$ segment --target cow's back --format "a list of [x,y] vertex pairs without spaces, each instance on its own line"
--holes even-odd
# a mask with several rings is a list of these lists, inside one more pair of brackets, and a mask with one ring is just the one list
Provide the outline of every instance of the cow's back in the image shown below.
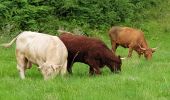
[[[77,61],[80,62],[85,62],[86,57],[89,57],[90,56],[97,59],[97,58],[100,59],[103,55],[106,50],[110,50],[109,49],[102,41],[98,39],[85,36],[80,35],[76,35],[68,34],[64,33],[66,34],[61,34],[59,37],[64,43],[66,46],[68,50],[69,54],[68,56],[70,61],[72,61],[74,59],[75,62]],[[74,58],[76,55],[76,59],[75,60]]]
[[39,55],[43,55],[41,56],[46,55],[43,53],[47,51],[44,50],[46,50],[51,40],[50,37],[44,34],[40,34],[35,32],[24,31],[26,32],[21,33],[17,39],[16,44],[16,50],[19,49],[19,51],[24,53],[28,55],[28,56],[31,55],[37,56]]
[[64,43],[68,49],[69,48],[70,50],[77,51],[87,51],[89,49],[94,47],[95,48],[99,46],[103,46],[104,44],[103,42],[97,39],[89,37],[78,35],[67,34],[65,33],[66,34],[61,34],[59,37]]
[[142,38],[143,40],[143,32],[139,30],[127,27],[112,27],[109,32],[109,37],[110,35],[111,40],[113,40],[117,43],[121,45],[127,45],[133,42],[136,43],[140,41]]

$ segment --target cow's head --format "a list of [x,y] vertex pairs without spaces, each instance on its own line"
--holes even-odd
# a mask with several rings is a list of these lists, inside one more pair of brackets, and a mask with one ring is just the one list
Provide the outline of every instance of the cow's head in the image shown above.
[[116,58],[112,64],[111,63],[110,70],[115,73],[119,73],[121,71],[121,67],[122,63],[120,56],[116,57]]
[[152,57],[152,53],[156,52],[155,51],[155,49],[149,48],[145,50],[144,51],[144,55],[147,60],[150,60]]
[[149,60],[152,58],[152,54],[155,52],[156,48],[144,48],[140,47],[142,55],[143,53],[145,57],[148,61]]
[[55,77],[59,72],[57,71],[59,71],[58,68],[60,67],[53,64],[49,64],[45,63],[43,65],[39,67],[39,69],[43,75],[45,80],[47,80]]

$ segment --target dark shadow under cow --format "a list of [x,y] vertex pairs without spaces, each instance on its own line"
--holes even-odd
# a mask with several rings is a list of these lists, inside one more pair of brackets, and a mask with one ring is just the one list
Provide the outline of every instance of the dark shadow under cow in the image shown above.
[[80,35],[76,35],[72,34],[69,32],[60,32],[62,33],[59,37],[63,42],[68,50],[68,64],[67,69],[69,73],[72,73],[72,64],[75,62],[81,62],[89,65],[89,73],[93,75],[94,74],[101,74],[100,68],[104,67],[105,65],[113,72],[117,72],[121,71],[121,66],[122,62],[121,61],[120,56],[118,56],[114,55],[112,51],[100,40],[98,39],[85,36]]

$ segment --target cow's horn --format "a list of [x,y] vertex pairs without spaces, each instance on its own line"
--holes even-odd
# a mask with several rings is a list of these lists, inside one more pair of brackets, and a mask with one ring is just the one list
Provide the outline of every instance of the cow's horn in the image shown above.
[[152,50],[156,50],[158,48],[156,47],[157,48],[152,48]]
[[154,48],[150,48],[154,51],[160,47],[161,43],[160,43]]
[[154,51],[160,47],[160,44],[158,44],[157,47],[153,48],[150,48]]
[[152,52],[155,52],[157,48],[158,47],[154,48],[151,48]]
[[146,48],[144,48],[139,45],[140,49],[144,50],[145,52]]
[[122,57],[119,59],[124,60],[126,59],[126,57]]

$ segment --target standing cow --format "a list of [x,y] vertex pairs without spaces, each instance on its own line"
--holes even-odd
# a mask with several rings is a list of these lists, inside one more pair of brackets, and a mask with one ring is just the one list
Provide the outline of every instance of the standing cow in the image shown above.
[[0,46],[9,47],[14,43],[16,39],[16,51],[17,67],[18,71],[19,69],[21,79],[24,79],[25,77],[25,72],[26,68],[28,68],[32,66],[32,63],[37,65],[40,67],[38,67],[42,73],[44,77],[44,79],[47,79],[53,77],[58,73],[65,74],[67,70],[67,61],[68,53],[66,48],[62,41],[56,36],[53,36],[45,34],[35,32],[25,31],[20,34],[9,43],[5,44],[3,44]]
[[90,74],[101,74],[100,69],[101,68],[105,66],[105,65],[109,67],[112,72],[117,72],[121,71],[121,65],[122,63],[120,57],[117,57],[115,54],[114,56],[112,52],[101,40],[94,38],[92,38],[80,35],[74,35],[69,32],[65,32],[60,30],[59,32],[62,33],[59,37],[63,42],[66,46],[68,50],[68,64],[67,69],[69,73],[72,73],[72,64],[75,62],[81,62],[89,65],[90,66],[89,71]]
[[148,60],[152,58],[152,53],[154,53],[156,48],[149,48],[147,43],[144,37],[144,33],[142,31],[135,29],[127,27],[122,27],[114,26],[116,27],[112,27],[109,31],[109,36],[111,41],[112,47],[113,52],[115,52],[117,47],[120,45],[123,47],[128,48],[129,48],[129,52],[128,57],[131,57],[132,55],[132,51],[134,50],[138,53],[139,57],[144,54],[145,58]]

